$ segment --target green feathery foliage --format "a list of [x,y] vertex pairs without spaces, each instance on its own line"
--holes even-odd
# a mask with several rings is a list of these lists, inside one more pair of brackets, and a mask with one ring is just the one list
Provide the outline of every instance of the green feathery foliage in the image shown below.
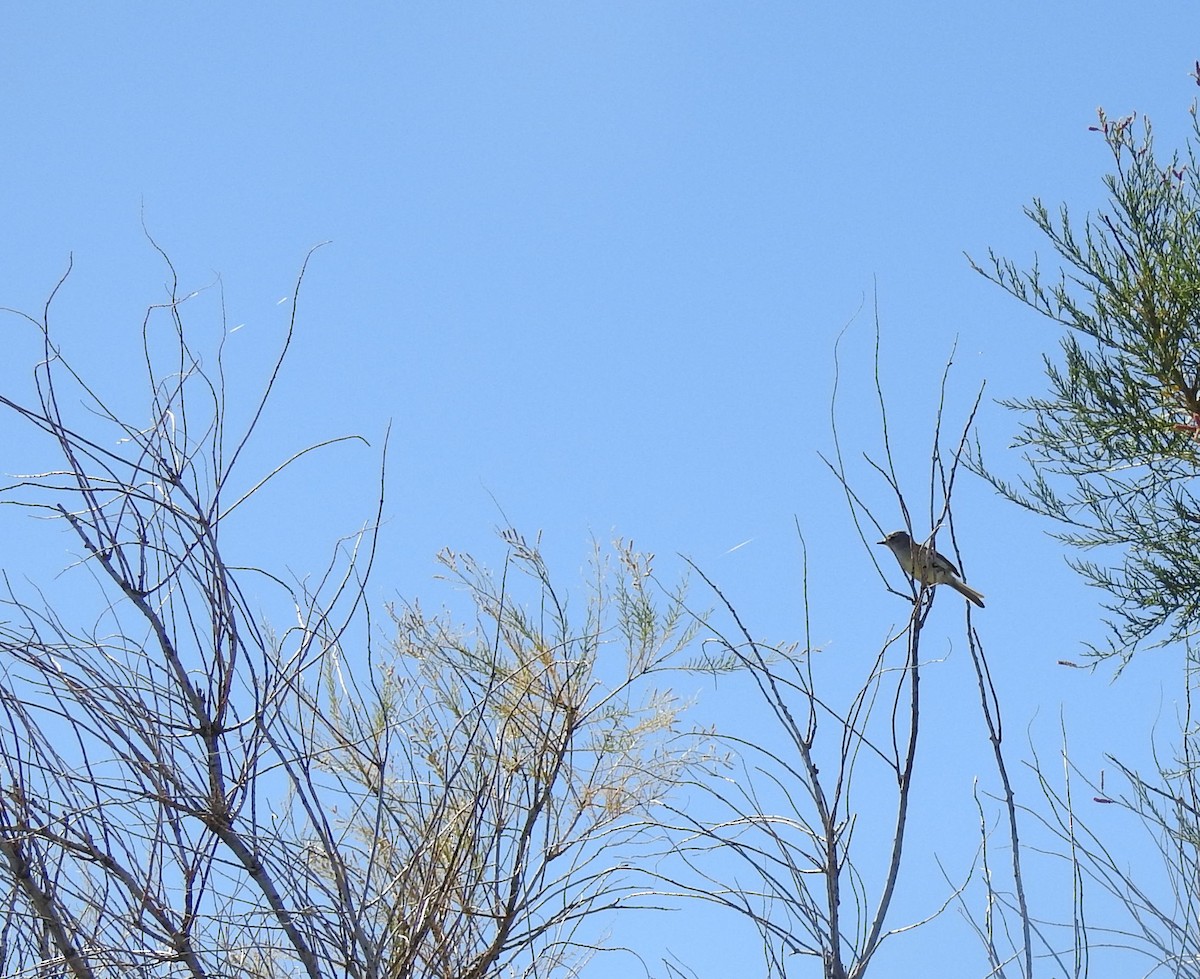
[[[1009,498],[1066,526],[1057,537],[1083,551],[1108,547],[1101,560],[1076,559],[1071,563],[1089,582],[1109,592],[1110,632],[1107,648],[1092,647],[1095,654],[1129,656],[1149,639],[1156,645],[1191,637],[1200,629],[1200,506],[1193,483],[1200,460],[1200,177],[1193,142],[1164,161],[1155,156],[1150,122],[1131,116],[1113,120],[1101,111],[1095,127],[1112,153],[1114,171],[1107,176],[1108,208],[1078,223],[1063,205],[1055,217],[1037,198],[1026,211],[1061,256],[1063,268],[1056,277],[1044,278],[1037,261],[1027,270],[990,252],[987,267],[972,266],[1025,304],[1066,327],[1061,363],[1046,357],[1049,395],[1005,403],[1026,414],[1016,445],[1024,449],[1031,472],[1016,486],[985,470],[978,454],[974,465]],[[1192,105],[1193,132],[1200,137],[1200,122]]]

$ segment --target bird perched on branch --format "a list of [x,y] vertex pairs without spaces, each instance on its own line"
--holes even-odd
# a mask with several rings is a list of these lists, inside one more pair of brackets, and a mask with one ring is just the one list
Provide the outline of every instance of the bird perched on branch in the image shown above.
[[963,582],[957,568],[951,561],[931,547],[914,543],[906,531],[900,530],[891,533],[878,543],[887,546],[893,553],[904,572],[923,585],[931,587],[940,584],[946,584],[963,595],[977,606],[984,607],[983,595]]

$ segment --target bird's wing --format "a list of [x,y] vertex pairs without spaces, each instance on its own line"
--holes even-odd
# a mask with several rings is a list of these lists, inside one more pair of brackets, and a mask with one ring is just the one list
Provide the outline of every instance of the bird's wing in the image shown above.
[[938,552],[935,556],[935,561],[939,567],[950,572],[955,575],[961,577],[961,573],[955,565]]

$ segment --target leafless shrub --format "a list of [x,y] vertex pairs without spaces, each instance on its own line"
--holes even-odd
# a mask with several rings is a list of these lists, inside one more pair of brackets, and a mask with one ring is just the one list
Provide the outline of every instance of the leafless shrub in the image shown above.
[[[677,781],[710,758],[705,737],[682,729],[681,702],[655,680],[692,636],[677,595],[660,608],[643,587],[651,559],[625,544],[615,549],[619,571],[598,567],[581,623],[573,623],[536,546],[508,532],[508,558],[499,583],[466,555],[444,553],[446,571],[467,587],[478,618],[470,630],[410,605],[393,610],[394,646],[380,653],[364,591],[377,543],[378,519],[336,546],[328,566],[312,582],[290,583],[262,567],[234,567],[225,556],[233,515],[296,459],[339,438],[306,448],[257,479],[239,474],[292,340],[303,273],[297,282],[289,331],[245,429],[232,432],[221,342],[208,368],[188,337],[177,280],[171,263],[168,300],[149,309],[142,330],[150,416],[140,423],[123,418],[54,346],[48,303],[40,318],[24,317],[43,337],[34,405],[0,396],[0,404],[46,435],[62,460],[53,470],[24,477],[5,490],[6,500],[65,521],[82,545],[82,563],[104,598],[90,628],[71,610],[35,602],[11,585],[0,640],[0,883],[8,899],[0,916],[0,974],[5,976],[446,977],[571,974],[594,950],[584,924],[595,911],[647,902],[629,870],[655,823],[645,816]],[[267,592],[285,598],[295,618],[283,629],[259,612]]]

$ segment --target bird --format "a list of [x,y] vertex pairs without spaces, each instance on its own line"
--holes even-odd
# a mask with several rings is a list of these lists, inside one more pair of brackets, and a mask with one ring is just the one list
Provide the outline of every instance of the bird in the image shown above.
[[895,556],[903,571],[923,585],[932,587],[938,584],[945,584],[957,591],[980,608],[984,607],[983,595],[966,584],[961,578],[959,570],[951,561],[930,546],[915,544],[906,530],[898,530],[887,535],[879,544],[887,546]]

